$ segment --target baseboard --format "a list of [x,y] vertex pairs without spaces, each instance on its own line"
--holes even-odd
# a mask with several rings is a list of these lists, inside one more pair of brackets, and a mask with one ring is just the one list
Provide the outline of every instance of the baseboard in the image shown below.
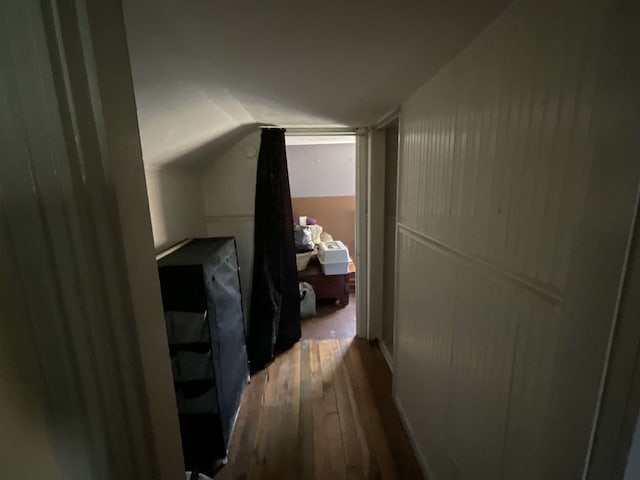
[[431,472],[425,459],[424,459],[416,441],[414,433],[409,423],[404,410],[396,394],[392,395],[393,401],[409,440],[419,465],[422,471],[425,480],[435,480],[436,477]]
[[378,343],[381,351],[390,370],[392,374],[393,372],[393,360],[391,355],[387,348],[385,343],[383,340],[379,340]]

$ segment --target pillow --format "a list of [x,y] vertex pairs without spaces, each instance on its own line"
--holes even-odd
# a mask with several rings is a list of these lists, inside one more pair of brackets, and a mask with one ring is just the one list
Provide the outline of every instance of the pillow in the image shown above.
[[310,229],[313,240],[313,243],[316,244],[320,243],[321,239],[320,237],[323,231],[323,227],[319,225],[315,224],[308,227],[306,227]]
[[[320,236],[320,241],[323,242],[330,242],[334,240],[331,234],[330,234],[326,232],[322,232]],[[320,243],[319,241],[318,243]]]

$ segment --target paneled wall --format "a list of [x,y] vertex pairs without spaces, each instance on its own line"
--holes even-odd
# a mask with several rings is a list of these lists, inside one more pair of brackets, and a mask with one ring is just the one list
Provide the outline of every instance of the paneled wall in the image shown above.
[[593,153],[590,139],[600,40],[605,18],[603,0],[573,1],[517,0],[490,28],[403,104],[401,117],[398,230],[398,295],[395,349],[395,396],[426,467],[433,479],[543,479],[545,450],[562,448],[543,429],[549,411],[555,407],[549,403],[560,325],[564,322],[569,269],[579,222],[587,213],[584,207]]

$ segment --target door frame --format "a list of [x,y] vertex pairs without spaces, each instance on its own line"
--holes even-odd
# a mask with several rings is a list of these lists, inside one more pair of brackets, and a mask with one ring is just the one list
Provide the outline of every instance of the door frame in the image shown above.
[[356,249],[354,261],[356,265],[356,333],[357,337],[369,338],[369,303],[368,284],[369,260],[367,255],[368,249],[369,230],[368,214],[369,170],[369,129],[365,128],[337,127],[318,127],[290,126],[284,125],[285,130],[285,136],[346,136],[353,135],[355,139],[356,196],[355,229],[355,239]]
[[[398,228],[399,196],[398,197],[399,187],[400,151],[400,110],[395,110],[395,115],[386,122],[383,127],[385,134],[385,142],[388,136],[387,131],[393,124],[397,131],[395,159],[395,188],[394,209],[393,240],[395,248],[393,252],[389,252],[386,245],[384,245],[384,251],[392,257],[393,272],[391,277],[393,292],[391,299],[393,304],[390,312],[392,316],[393,340],[392,351],[390,352],[384,338],[384,318],[382,335],[380,339],[380,347],[390,369],[393,371],[394,367],[394,356],[396,337],[396,323],[397,311],[396,307],[398,300],[396,287],[398,283],[397,269],[398,259],[398,250],[397,246],[398,238]],[[385,198],[385,215],[384,219],[385,237],[386,239],[387,217],[387,187],[388,183],[386,177],[388,170],[388,160],[387,156],[388,150],[386,147],[385,152],[385,190],[384,194]],[[389,311],[383,303],[383,315]],[[385,282],[388,277],[388,272],[384,272]],[[385,269],[388,258],[384,258]],[[387,298],[386,294],[383,290],[383,298]]]
[[361,128],[356,131],[356,247],[356,332],[357,337],[369,338],[369,308],[368,273],[369,269],[368,260],[368,225],[369,161],[369,129]]
[[[285,126],[287,136],[300,136],[355,135],[356,191],[356,218],[355,222],[356,244],[356,253],[355,257],[356,269],[356,336],[370,340],[379,339],[382,335],[382,278],[379,274],[383,266],[382,257],[375,255],[383,245],[382,233],[384,225],[384,205],[385,127],[400,118],[400,108],[396,108],[383,116],[374,126],[366,128],[329,128]],[[389,352],[384,353],[390,368],[392,364]]]
[[[383,326],[383,290],[384,280],[382,274],[385,259],[378,253],[384,250],[386,151],[386,127],[397,121],[400,125],[401,109],[398,107],[384,115],[371,127],[362,132],[363,139],[360,143],[360,154],[357,153],[359,169],[358,177],[359,197],[357,204],[357,217],[360,212],[360,231],[365,233],[366,238],[360,235],[359,246],[361,258],[366,259],[366,269],[358,279],[362,286],[362,294],[358,307],[366,312],[359,323],[358,335],[369,340],[378,339],[384,356],[390,368],[394,368],[392,356],[382,343]],[[400,148],[398,154],[398,172],[400,165]],[[394,308],[394,329],[395,325],[395,306]],[[399,207],[396,200],[396,213]]]
[[72,479],[143,478],[174,479],[184,475],[177,414],[154,253],[139,134],[121,1],[89,2],[85,0],[23,0],[0,8],[7,20],[0,28],[0,37],[12,40],[0,43],[0,58],[6,67],[0,74],[0,100],[8,108],[0,109],[0,134],[7,156],[0,164],[1,213],[7,226],[9,249],[19,275],[19,286],[27,313],[31,340],[42,374],[42,389],[48,412],[48,432],[62,477]]
[[594,428],[593,442],[589,459],[586,478],[595,480],[600,478],[623,479],[626,470],[628,454],[632,445],[640,410],[640,321],[640,259],[640,187],[635,208],[635,219],[627,251],[627,259],[617,307],[618,314],[613,331],[608,361],[603,383],[603,391]]

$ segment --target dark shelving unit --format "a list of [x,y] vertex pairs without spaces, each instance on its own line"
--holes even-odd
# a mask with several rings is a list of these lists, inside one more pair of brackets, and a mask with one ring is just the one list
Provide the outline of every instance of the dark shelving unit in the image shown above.
[[248,381],[249,372],[245,340],[245,329],[235,240],[231,237],[193,240],[158,261],[158,265],[167,332],[169,343],[185,464],[185,469],[211,475],[218,460],[225,458],[244,389]]

